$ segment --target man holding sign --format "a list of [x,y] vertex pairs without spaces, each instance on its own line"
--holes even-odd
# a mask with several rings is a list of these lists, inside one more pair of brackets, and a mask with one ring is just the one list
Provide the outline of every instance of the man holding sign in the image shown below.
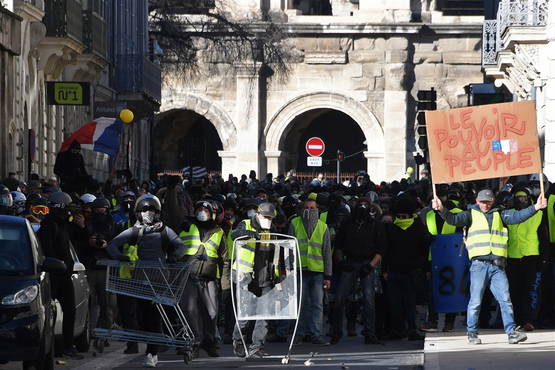
[[454,214],[444,207],[441,201],[436,196],[432,202],[433,209],[439,211],[442,218],[449,224],[459,227],[468,226],[466,245],[471,263],[470,271],[471,293],[467,311],[467,322],[468,340],[470,344],[482,344],[477,334],[478,320],[482,298],[487,285],[500,305],[504,328],[510,344],[516,344],[527,339],[525,334],[517,330],[514,320],[514,316],[505,269],[507,257],[508,225],[521,223],[534,215],[537,211],[546,207],[546,201],[542,193],[536,204],[518,211],[493,208],[494,198],[493,192],[487,188],[479,192],[476,200],[476,204],[471,206],[469,210]]

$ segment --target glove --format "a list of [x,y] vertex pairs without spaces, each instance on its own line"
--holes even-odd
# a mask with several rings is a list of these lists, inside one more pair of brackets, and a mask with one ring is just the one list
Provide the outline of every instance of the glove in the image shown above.
[[245,234],[247,236],[250,238],[253,238],[259,240],[261,238],[260,234],[254,231],[248,230],[247,230]]
[[129,257],[130,256],[122,255],[120,256],[119,256],[118,260],[124,262],[131,262],[131,261]]

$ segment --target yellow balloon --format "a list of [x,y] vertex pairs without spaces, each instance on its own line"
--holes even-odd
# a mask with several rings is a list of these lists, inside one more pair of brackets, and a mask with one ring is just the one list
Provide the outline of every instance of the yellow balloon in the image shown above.
[[412,167],[408,167],[406,171],[407,174],[412,174],[414,170],[413,169]]
[[134,117],[134,115],[132,111],[128,109],[124,109],[120,111],[119,117],[123,123],[130,123],[133,121]]

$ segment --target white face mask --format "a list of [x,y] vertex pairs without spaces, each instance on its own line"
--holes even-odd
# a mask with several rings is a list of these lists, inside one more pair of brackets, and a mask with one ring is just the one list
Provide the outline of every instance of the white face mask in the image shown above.
[[272,220],[266,218],[258,217],[258,220],[261,227],[263,229],[269,230],[271,227]]
[[248,210],[247,213],[247,217],[250,218],[254,217],[256,215],[256,211],[252,209],[250,210]]
[[154,223],[155,221],[155,212],[151,211],[147,211],[145,212],[141,212],[141,216],[144,224],[145,224],[149,225]]
[[208,212],[204,211],[198,211],[196,215],[197,220],[201,222],[205,222],[209,220],[209,216]]

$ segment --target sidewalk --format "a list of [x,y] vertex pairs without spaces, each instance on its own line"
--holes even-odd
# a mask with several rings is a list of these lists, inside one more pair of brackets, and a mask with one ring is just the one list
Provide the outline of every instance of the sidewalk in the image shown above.
[[515,345],[508,344],[506,334],[501,330],[481,330],[478,335],[482,341],[482,345],[471,345],[467,343],[466,332],[462,328],[454,332],[448,333],[439,332],[435,333],[427,333],[424,346],[424,366],[426,370],[456,370],[493,369],[508,370],[513,369],[518,370],[555,369],[555,330],[538,330],[528,333],[528,341]]

